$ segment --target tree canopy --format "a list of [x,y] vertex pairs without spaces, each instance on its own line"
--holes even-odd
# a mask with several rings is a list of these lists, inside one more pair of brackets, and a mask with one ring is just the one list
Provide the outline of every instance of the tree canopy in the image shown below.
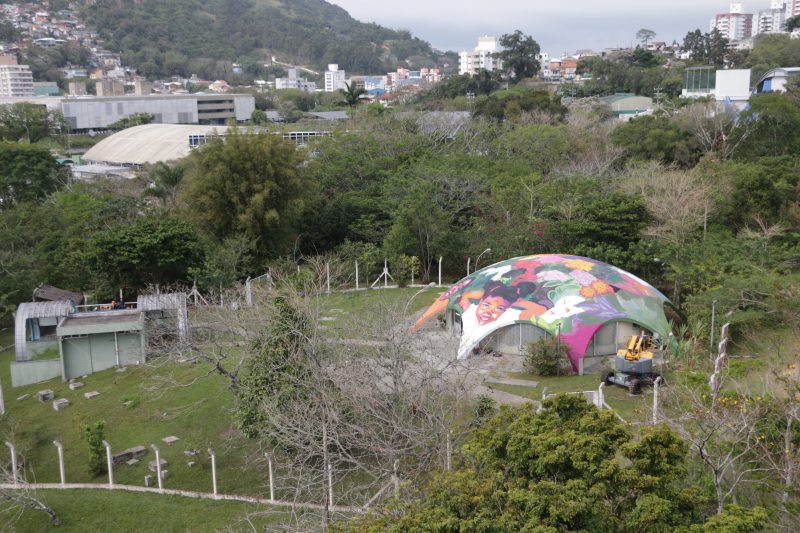
[[[361,533],[384,531],[548,531],[593,531],[602,532],[671,531],[698,526],[703,530],[702,508],[705,500],[698,490],[685,484],[687,445],[665,426],[644,429],[636,440],[610,412],[597,410],[580,396],[562,396],[545,401],[540,414],[531,403],[517,408],[502,407],[500,413],[477,430],[461,449],[458,467],[454,471],[436,474],[417,497],[406,503],[393,501],[364,519],[358,519],[346,530]],[[754,531],[757,520],[765,517],[763,510],[745,511],[734,509],[733,514],[714,519],[716,523],[732,522],[741,524],[739,531]]]
[[0,141],[0,209],[6,209],[20,203],[41,199],[55,191],[66,182],[66,175],[64,170],[46,149],[33,145]]
[[256,257],[261,260],[288,252],[296,237],[301,216],[308,202],[313,197],[313,187],[305,177],[301,167],[303,157],[292,143],[272,134],[248,132],[229,128],[225,138],[217,137],[201,150],[194,151],[187,160],[182,197],[187,209],[187,216],[206,232],[219,242],[232,235],[243,234],[254,242]]
[[509,34],[505,34],[500,38],[499,43],[503,50],[497,53],[497,57],[501,60],[505,71],[515,82],[534,76],[539,72],[540,66],[537,56],[540,52],[540,45],[529,35],[524,35],[519,29],[514,32]]

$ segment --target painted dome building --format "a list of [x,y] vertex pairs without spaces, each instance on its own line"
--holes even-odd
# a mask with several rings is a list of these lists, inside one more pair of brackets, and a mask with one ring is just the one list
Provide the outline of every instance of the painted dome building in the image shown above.
[[417,327],[432,317],[444,313],[449,330],[461,338],[457,357],[466,358],[477,349],[492,349],[502,353],[522,355],[529,342],[545,336],[559,336],[567,347],[573,370],[580,372],[616,352],[630,336],[644,331],[666,340],[670,334],[670,326],[665,313],[665,305],[672,307],[671,302],[659,291],[644,281],[621,269],[595,260],[577,256],[547,254],[514,258],[488,266],[464,278],[449,288],[419,319]]

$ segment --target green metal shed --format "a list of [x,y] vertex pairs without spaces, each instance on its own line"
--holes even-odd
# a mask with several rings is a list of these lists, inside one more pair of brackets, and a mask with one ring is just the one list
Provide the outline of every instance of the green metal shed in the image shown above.
[[145,362],[145,343],[142,313],[136,312],[123,314],[82,316],[71,316],[64,319],[57,328],[62,368],[62,378],[66,380],[118,366],[141,364]]

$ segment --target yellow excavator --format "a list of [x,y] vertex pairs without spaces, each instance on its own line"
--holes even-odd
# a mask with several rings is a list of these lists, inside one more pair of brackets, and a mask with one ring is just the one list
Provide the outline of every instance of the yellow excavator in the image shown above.
[[631,336],[623,349],[619,349],[614,359],[614,370],[607,373],[604,380],[608,385],[615,384],[628,388],[630,393],[636,395],[641,394],[643,385],[647,384],[651,385],[659,377],[658,373],[653,372],[653,359],[660,350],[657,340],[652,335],[648,335],[643,332],[639,335]]

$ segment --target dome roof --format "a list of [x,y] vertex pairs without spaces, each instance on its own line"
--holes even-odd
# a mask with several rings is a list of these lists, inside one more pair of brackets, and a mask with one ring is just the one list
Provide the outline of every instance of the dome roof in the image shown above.
[[465,358],[479,342],[498,329],[515,323],[532,324],[553,335],[558,335],[567,346],[573,367],[577,369],[593,336],[605,323],[619,321],[634,323],[666,338],[671,330],[664,311],[664,305],[670,301],[655,288],[633,275],[616,267],[592,259],[576,256],[547,254],[520,257],[503,261],[484,268],[462,279],[447,290],[420,320],[424,320],[447,309],[460,313],[463,330],[459,350],[459,358]]

